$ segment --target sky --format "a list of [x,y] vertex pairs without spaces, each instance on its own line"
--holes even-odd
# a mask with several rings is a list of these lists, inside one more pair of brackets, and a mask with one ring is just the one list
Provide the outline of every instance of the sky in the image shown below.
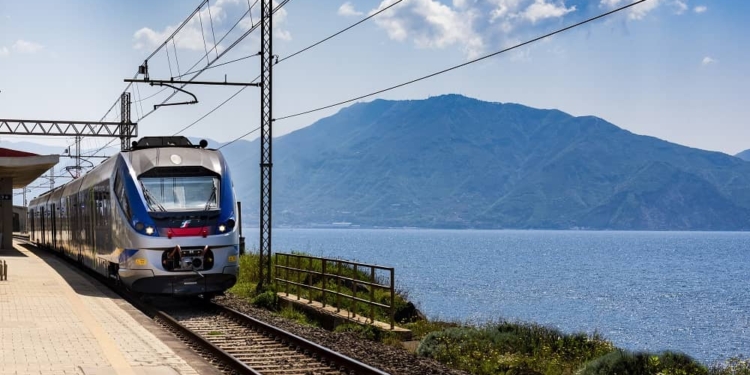
[[[577,116],[596,115],[634,133],[652,136],[683,145],[735,154],[750,147],[750,92],[750,0],[648,0],[621,13],[428,80],[365,99],[422,99],[438,95],[456,93],[492,102],[514,102],[538,108],[555,108]],[[491,53],[631,2],[625,0],[407,0],[336,38],[274,66],[273,117],[281,117],[365,94]],[[196,0],[128,1],[0,1],[0,118],[67,120],[100,120],[142,63],[200,3]],[[259,19],[259,5],[254,7],[250,17],[241,18],[254,0],[214,0],[186,25],[168,45],[148,61],[151,79],[166,79],[183,73],[198,60],[196,68],[205,67],[207,49],[211,59],[224,52],[217,64],[259,52],[259,31],[251,34],[228,52],[227,47]],[[274,53],[281,59],[391,4],[396,0],[291,0],[275,16]],[[259,126],[259,89],[250,86],[222,107],[181,134],[227,142]],[[139,120],[139,135],[171,135],[186,127],[238,91],[236,87],[189,86],[200,102],[194,105],[163,107]],[[247,82],[259,76],[260,60],[252,57],[207,71],[199,79]],[[133,120],[137,120],[172,92],[140,83],[134,90]],[[338,107],[273,123],[276,136],[311,124],[342,109]],[[24,140],[65,147],[72,139],[1,137],[5,140]],[[83,149],[102,148],[106,139],[85,138]],[[220,43],[219,39],[240,19],[238,26]],[[105,119],[118,121],[117,107]],[[188,96],[179,93],[171,101],[188,100]]]

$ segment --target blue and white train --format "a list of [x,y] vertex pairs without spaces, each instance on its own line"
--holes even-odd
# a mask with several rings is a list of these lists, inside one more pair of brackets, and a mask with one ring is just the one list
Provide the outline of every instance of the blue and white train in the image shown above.
[[30,239],[39,245],[50,248],[77,260],[95,271],[120,282],[132,291],[145,294],[198,295],[210,297],[235,285],[238,272],[239,240],[236,225],[237,208],[233,184],[227,164],[219,151],[206,148],[205,140],[197,147],[184,137],[145,137],[133,144],[132,149],[110,157],[83,176],[33,199],[28,207]]

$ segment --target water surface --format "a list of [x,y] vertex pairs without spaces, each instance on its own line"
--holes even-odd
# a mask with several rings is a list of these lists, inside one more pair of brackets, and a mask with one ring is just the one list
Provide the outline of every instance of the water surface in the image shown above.
[[[567,332],[598,332],[617,345],[628,349],[657,351],[667,349],[682,351],[704,362],[711,362],[735,355],[750,355],[750,304],[748,297],[750,262],[750,233],[533,231],[309,229],[273,229],[273,251],[298,250],[321,256],[337,257],[395,267],[397,282],[430,318],[480,322],[501,318],[538,323],[559,328]],[[249,247],[257,246],[257,230],[245,232]]]

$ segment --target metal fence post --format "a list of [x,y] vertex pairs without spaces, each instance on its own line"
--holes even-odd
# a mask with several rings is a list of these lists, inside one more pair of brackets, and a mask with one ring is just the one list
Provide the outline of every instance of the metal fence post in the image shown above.
[[341,260],[338,260],[337,282],[336,291],[337,292],[336,297],[336,312],[340,312],[340,286],[341,282],[342,266]]
[[327,260],[326,259],[322,259],[322,288],[322,298],[321,296],[323,307],[326,307],[326,286],[327,282],[326,267]]
[[[285,259],[285,267],[286,265],[285,272],[285,279],[286,281],[291,281],[289,278],[288,271],[289,273],[289,255],[286,254],[284,255]],[[287,282],[285,284],[285,288],[286,296],[288,296],[289,292],[289,283]]]
[[242,205],[240,201],[238,201],[237,204],[237,215],[238,221],[237,221],[239,232],[239,255],[245,255],[246,252],[245,247],[245,237],[243,237],[242,224]]
[[300,285],[302,280],[301,279],[300,256],[296,256],[297,263],[296,267],[297,279],[297,300],[300,300]]
[[375,267],[371,267],[371,283],[374,285],[370,285],[370,316],[371,322],[375,323],[374,322],[374,313],[375,305],[371,303],[375,302],[375,285],[374,287],[375,281]]
[[311,304],[313,300],[314,296],[313,295],[312,282],[313,260],[312,258],[308,258],[308,268],[307,272],[308,290],[308,304]]
[[394,269],[390,267],[390,291],[391,295],[390,310],[390,322],[391,330],[395,329],[394,328],[395,310],[395,284]]
[[[358,275],[358,265],[354,263],[354,267],[353,288],[353,295],[356,299],[357,296],[358,284],[357,285]],[[358,306],[358,302],[355,300],[353,300],[353,307],[352,312],[354,317],[356,318],[357,314]]]

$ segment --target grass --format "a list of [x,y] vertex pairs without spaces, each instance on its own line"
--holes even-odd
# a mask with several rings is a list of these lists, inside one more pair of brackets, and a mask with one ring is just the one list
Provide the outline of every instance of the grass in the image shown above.
[[[258,284],[260,280],[259,263],[259,257],[257,253],[250,253],[239,257],[240,272],[237,283],[228,291],[235,295],[252,300],[254,305],[275,310],[277,301],[270,300],[270,296],[262,297],[265,291],[258,291]],[[293,294],[299,293],[300,297],[325,303],[362,316],[386,322],[390,322],[390,310],[378,307],[373,308],[367,304],[342,297],[338,299],[333,293],[323,293],[312,290],[307,291],[302,288],[298,289],[292,285],[287,289],[283,286],[265,286],[267,290],[287,291]],[[321,288],[325,282],[326,289],[333,290],[338,290],[343,294],[367,300],[374,296],[375,301],[382,304],[390,305],[390,291],[376,288],[370,290],[359,284],[355,291],[353,283],[342,283],[338,285],[333,279],[324,280],[316,275],[310,276],[303,272],[296,273],[291,272],[280,275],[289,279]],[[403,322],[413,319],[412,315],[413,307],[407,300],[404,292],[397,292],[394,301],[395,316],[403,317]],[[341,267],[341,274],[346,277],[363,281],[371,281],[371,275],[361,271],[356,271],[350,267]],[[299,267],[322,273],[322,261],[313,258],[312,262],[302,261]],[[275,267],[275,257],[271,257],[272,278],[276,277],[274,273]],[[388,284],[390,281],[379,280],[376,276],[376,282]],[[294,260],[289,266],[297,266]],[[332,271],[330,262],[328,272]]]
[[[451,367],[479,375],[501,374],[508,375],[750,375],[750,362],[742,358],[733,358],[725,363],[707,367],[683,354],[670,352],[656,353],[633,353],[617,348],[597,334],[565,334],[556,329],[533,324],[502,321],[478,325],[450,322],[408,319],[412,322],[399,322],[411,331],[415,340],[421,340],[416,355],[433,358]],[[253,304],[274,311],[286,318],[297,321],[302,324],[313,324],[305,314],[290,308],[279,310],[275,287],[269,286],[259,292],[258,253],[240,257],[240,273],[237,284],[229,291],[234,294],[249,299]],[[352,333],[364,339],[376,341],[399,347],[403,346],[398,337],[389,332],[384,332],[368,325],[344,324],[336,327],[335,331]],[[342,299],[340,307],[361,315],[369,316],[369,307],[363,304]],[[414,307],[408,301],[407,294],[401,291],[396,295],[396,311],[406,311]],[[370,298],[370,291],[360,290],[356,292],[351,284],[343,292],[366,299]],[[355,273],[351,268],[343,271],[347,276],[367,280],[370,276],[362,272]],[[376,300],[382,303],[390,303],[389,293],[375,290]],[[320,301],[324,298],[320,292],[303,293],[301,297]],[[388,321],[388,311],[376,309],[376,319]],[[323,269],[320,261],[314,261],[306,266],[319,272]],[[314,279],[300,279],[320,287],[324,281]],[[325,298],[326,303],[333,305],[336,300],[329,293]],[[327,286],[332,289],[337,287],[329,280]],[[296,288],[288,290],[296,295]]]
[[498,322],[479,327],[452,327],[430,333],[425,336],[417,350],[418,355],[433,358],[452,367],[474,374],[504,374],[510,371],[520,371],[525,374],[574,374],[586,362],[611,352],[614,348],[612,344],[595,335],[591,336],[583,334],[564,334],[557,330],[533,324]]
[[746,359],[742,357],[735,357],[731,358],[723,364],[717,364],[710,367],[708,371],[708,375],[750,375],[750,360]]
[[317,322],[311,319],[304,313],[290,306],[283,309],[278,313],[285,318],[296,322],[302,325],[313,326],[318,326]]
[[639,374],[650,375],[708,375],[708,371],[706,367],[684,354],[671,352],[665,352],[657,354],[649,353],[633,353],[621,350],[617,350],[594,360],[586,364],[579,375]]
[[211,336],[215,336],[224,335],[224,333],[220,331],[212,331],[208,332],[208,335]]

